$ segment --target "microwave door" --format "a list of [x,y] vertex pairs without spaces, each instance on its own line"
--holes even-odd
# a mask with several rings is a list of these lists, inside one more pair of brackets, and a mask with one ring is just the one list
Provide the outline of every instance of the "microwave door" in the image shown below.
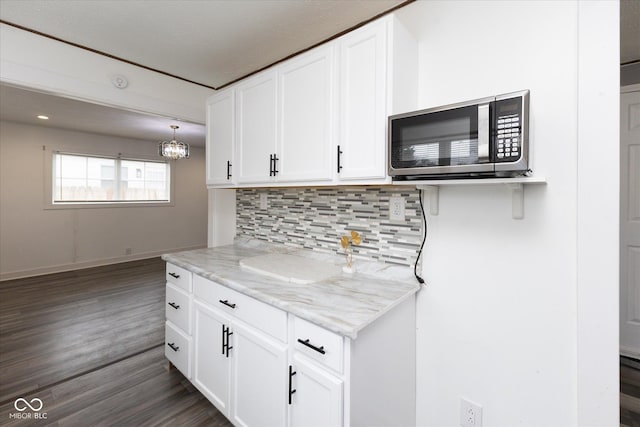
[[395,175],[413,175],[485,172],[493,170],[489,156],[490,151],[489,142],[490,113],[489,104],[470,105],[449,110],[431,112],[424,114],[395,119],[392,128],[392,142],[391,165]]

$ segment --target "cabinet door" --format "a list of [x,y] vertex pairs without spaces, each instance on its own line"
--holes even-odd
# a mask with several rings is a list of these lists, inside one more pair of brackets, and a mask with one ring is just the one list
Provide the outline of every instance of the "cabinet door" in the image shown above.
[[386,172],[386,54],[386,20],[366,26],[351,33],[340,39],[339,47],[340,51],[340,123],[338,144],[341,152],[339,178],[345,180],[386,178]]
[[333,46],[326,46],[312,51],[286,63],[281,68],[279,74],[279,121],[280,127],[278,153],[278,181],[306,181],[331,180],[333,176],[332,169],[332,162],[335,145],[333,136],[335,111],[334,104],[334,53]]
[[286,425],[287,389],[288,383],[287,346],[272,339],[262,333],[238,323],[233,323],[232,349],[233,367],[232,382],[234,387],[233,394],[233,414],[231,418],[235,426],[278,427]]
[[270,175],[270,156],[276,152],[276,76],[275,71],[269,71],[251,78],[236,88],[236,154],[237,164],[233,166],[239,183],[261,183],[273,181]]
[[343,382],[328,372],[302,356],[295,354],[293,360],[293,368],[296,373],[293,377],[292,386],[296,390],[292,397],[292,402],[290,406],[290,427],[324,427],[329,426],[338,427],[343,425]]
[[223,346],[223,327],[229,327],[230,321],[225,317],[195,300],[194,305],[194,366],[193,383],[224,415],[229,416],[230,392],[230,368],[231,358],[226,355]]
[[209,99],[207,105],[206,173],[207,179],[206,181],[207,185],[227,184],[232,183],[233,169],[233,149],[235,132],[234,125],[235,109],[234,90],[230,89]]

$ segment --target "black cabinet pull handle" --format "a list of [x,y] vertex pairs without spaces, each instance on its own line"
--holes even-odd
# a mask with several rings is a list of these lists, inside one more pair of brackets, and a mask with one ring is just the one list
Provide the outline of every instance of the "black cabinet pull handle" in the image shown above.
[[230,179],[232,175],[231,176],[230,170],[231,166],[232,166],[230,161],[227,161],[227,180],[229,180]]
[[297,340],[297,341],[302,344],[322,354],[324,354],[327,352],[324,350],[324,346],[318,347],[315,346],[309,342],[309,339],[304,340],[300,339]]
[[230,346],[229,343],[229,336],[234,334],[232,333],[234,332],[230,332],[230,328],[227,328],[227,333],[226,331],[227,337],[226,354],[227,359],[229,356],[229,350],[233,348],[233,346]]
[[228,358],[229,356],[229,350],[233,348],[233,347],[229,345],[229,336],[233,334],[233,332],[230,332],[230,328],[226,326],[223,323],[222,328],[222,352],[220,352]]
[[342,168],[343,168],[341,164],[341,154],[343,154],[343,152],[340,148],[340,145],[338,145],[337,148],[337,171],[339,174]]
[[228,359],[229,355],[229,350],[233,348],[233,347],[229,345],[229,336],[233,334],[233,332],[230,332],[230,328],[226,326],[223,323],[222,328],[222,354],[226,356]]
[[181,308],[179,307],[181,306],[173,302],[170,302],[167,304],[177,310],[177,309]]
[[270,165],[269,167],[270,171],[269,176],[273,176],[275,174],[273,173],[274,167],[274,158],[273,154],[270,154]]
[[293,369],[292,365],[289,365],[289,382],[288,380],[289,385],[289,389],[288,404],[291,405],[292,403],[292,396],[296,391],[296,389],[292,389],[292,378],[297,372],[292,370]]
[[171,273],[167,273],[171,276],[177,279],[181,276],[180,275],[175,273],[169,272]]
[[222,349],[221,354],[223,355],[225,354],[226,344],[227,346],[225,339],[226,341],[226,327],[223,323],[222,326]]
[[176,346],[175,343],[167,343],[167,344],[173,351],[178,352],[179,350],[179,346]]
[[219,300],[220,303],[229,307],[233,309],[237,308],[235,303],[229,303],[228,300]]
[[279,159],[276,154],[273,154],[273,176],[276,176],[279,171],[278,172],[277,166],[277,162]]

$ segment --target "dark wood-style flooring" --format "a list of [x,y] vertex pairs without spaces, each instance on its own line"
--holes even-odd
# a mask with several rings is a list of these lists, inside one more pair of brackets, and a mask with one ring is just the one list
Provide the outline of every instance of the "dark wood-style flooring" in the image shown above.
[[[225,426],[232,425],[175,369],[169,370],[164,354],[164,301],[165,297],[164,264],[159,258],[4,282],[0,283],[0,425],[117,426]],[[41,418],[46,413],[46,419],[16,419],[14,403],[19,397],[31,402],[34,397],[43,401],[43,407],[38,413]]]
[[640,361],[625,357],[620,357],[620,420],[621,426],[630,427],[640,427]]
[[[169,369],[164,354],[164,301],[165,297],[164,264],[159,258],[10,281],[0,283],[0,425],[113,426],[231,426],[228,420],[195,389],[177,369]],[[620,426],[640,427],[640,362],[622,357],[620,365]],[[46,419],[16,419],[14,403],[18,398],[42,400],[41,418],[46,413]]]

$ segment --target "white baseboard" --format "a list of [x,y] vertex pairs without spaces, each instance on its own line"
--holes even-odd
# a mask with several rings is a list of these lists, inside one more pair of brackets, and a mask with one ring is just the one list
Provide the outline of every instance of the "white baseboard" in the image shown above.
[[72,263],[26,270],[0,273],[0,282],[10,280],[37,276],[49,274],[83,269],[102,266],[157,257],[169,253],[205,248],[207,246],[195,246],[193,247],[176,248],[159,251],[148,252],[102,259]]

